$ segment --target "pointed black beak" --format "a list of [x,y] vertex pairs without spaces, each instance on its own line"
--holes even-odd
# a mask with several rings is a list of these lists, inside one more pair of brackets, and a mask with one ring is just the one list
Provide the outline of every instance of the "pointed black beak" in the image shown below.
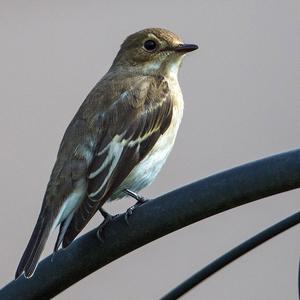
[[174,48],[176,49],[173,49],[177,52],[181,52],[185,53],[193,51],[198,49],[198,46],[194,44],[181,44]]

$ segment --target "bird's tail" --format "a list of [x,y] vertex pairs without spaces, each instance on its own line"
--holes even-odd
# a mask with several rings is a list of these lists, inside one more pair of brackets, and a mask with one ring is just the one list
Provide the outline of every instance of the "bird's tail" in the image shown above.
[[46,242],[51,230],[52,224],[51,220],[53,219],[50,212],[48,208],[46,208],[41,210],[41,211],[34,229],[28,244],[18,266],[15,276],[16,279],[23,273],[28,278],[32,276],[34,272],[41,254],[44,248]]

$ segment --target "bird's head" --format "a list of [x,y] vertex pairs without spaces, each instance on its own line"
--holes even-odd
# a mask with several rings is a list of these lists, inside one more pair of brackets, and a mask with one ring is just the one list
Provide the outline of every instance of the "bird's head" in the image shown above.
[[175,34],[165,29],[157,28],[148,28],[150,29],[145,29],[128,36],[123,43],[113,63],[113,67],[118,67],[125,68],[129,71],[140,73],[145,75],[158,74],[166,75],[170,74],[177,75],[177,72],[185,53],[198,49],[198,46],[194,44],[186,44]]

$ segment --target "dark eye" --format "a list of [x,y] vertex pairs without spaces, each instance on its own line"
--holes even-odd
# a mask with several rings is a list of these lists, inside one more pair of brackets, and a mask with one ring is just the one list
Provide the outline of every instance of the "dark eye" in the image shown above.
[[148,51],[154,51],[156,49],[157,45],[155,41],[151,40],[146,40],[144,43],[144,48]]

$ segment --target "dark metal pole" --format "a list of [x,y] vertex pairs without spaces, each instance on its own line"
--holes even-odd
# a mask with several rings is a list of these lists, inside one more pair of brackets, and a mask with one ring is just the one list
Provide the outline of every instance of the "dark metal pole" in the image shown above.
[[268,228],[251,238],[234,248],[229,251],[208,265],[198,272],[193,275],[175,288],[167,294],[160,299],[162,300],[172,300],[177,299],[189,291],[210,276],[238,258],[258,246],[277,235],[290,228],[300,223],[300,212],[298,212]]
[[156,239],[190,224],[232,208],[269,196],[300,187],[300,150],[294,150],[250,163],[232,169],[209,177],[164,195],[137,208],[129,220],[129,225],[125,223],[124,214],[114,219],[105,229],[105,239],[104,244],[96,238],[96,230],[91,231],[73,242],[67,249],[59,251],[55,256],[53,260],[51,255],[40,263],[33,277],[29,279],[21,277],[7,284],[0,292],[0,299],[24,300],[33,299],[49,299],[95,271],[122,256]]

